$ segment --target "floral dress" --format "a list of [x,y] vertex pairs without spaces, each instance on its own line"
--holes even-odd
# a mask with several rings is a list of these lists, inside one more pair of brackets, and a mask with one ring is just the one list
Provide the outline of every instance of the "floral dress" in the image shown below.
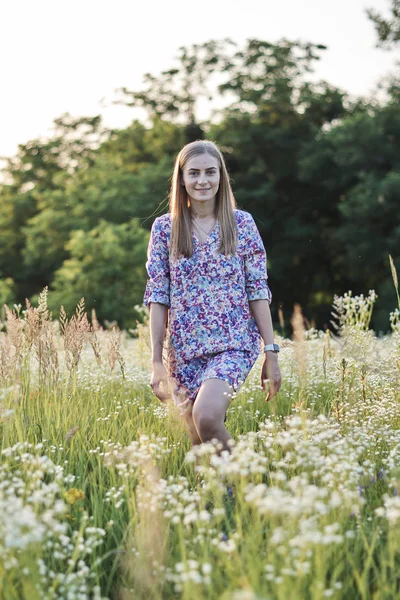
[[169,306],[166,368],[172,384],[173,396],[178,405],[194,402],[202,382],[210,378],[224,379],[236,391],[247,376],[260,352],[260,335],[255,321],[250,311],[249,300],[265,299],[271,303],[271,293],[267,282],[266,253],[259,233],[251,214],[240,210],[235,210],[238,234],[236,255],[228,256],[218,253],[220,239],[218,222],[202,244],[193,233],[193,255],[189,258],[171,259],[169,253],[171,222],[170,213],[156,219],[151,230],[146,267],[149,277],[144,298],[146,306],[153,302]]

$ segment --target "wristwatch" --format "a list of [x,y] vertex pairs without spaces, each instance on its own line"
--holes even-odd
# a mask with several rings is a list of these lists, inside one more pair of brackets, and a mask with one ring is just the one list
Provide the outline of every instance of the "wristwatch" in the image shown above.
[[269,344],[264,346],[264,350],[265,354],[267,352],[279,353],[280,349],[278,344],[272,343],[274,344]]

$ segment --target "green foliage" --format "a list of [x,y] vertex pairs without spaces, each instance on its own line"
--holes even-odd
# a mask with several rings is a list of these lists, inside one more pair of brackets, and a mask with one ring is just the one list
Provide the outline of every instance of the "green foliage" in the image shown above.
[[[377,329],[387,329],[386,313],[393,304],[393,294],[390,271],[387,266],[387,257],[389,253],[398,259],[400,244],[400,229],[398,225],[398,199],[400,192],[400,180],[399,175],[400,161],[397,149],[400,143],[400,110],[397,104],[391,103],[386,106],[348,117],[340,124],[320,136],[316,143],[309,146],[307,155],[301,162],[301,178],[305,181],[317,181],[316,192],[330,204],[333,210],[332,219],[326,221],[325,246],[329,251],[329,261],[342,284],[345,280],[351,289],[375,289],[381,299],[374,325]],[[329,213],[325,210],[325,220]]]
[[368,9],[367,12],[369,18],[374,23],[379,42],[378,43],[379,46],[388,48],[400,41],[400,0],[390,0],[391,2],[390,10],[391,14],[391,18],[387,19],[375,10],[373,9]]
[[72,221],[66,198],[66,189],[79,172],[88,168],[91,164],[97,148],[106,134],[101,127],[100,116],[74,119],[69,114],[65,114],[54,121],[54,134],[49,140],[36,139],[20,145],[16,156],[8,159],[5,171],[7,175],[7,185],[0,187],[0,268],[5,275],[15,278],[17,295],[21,301],[37,292],[50,282],[54,272],[60,265],[65,257],[65,244],[68,239],[70,230],[78,226]]
[[83,295],[87,309],[95,308],[99,321],[112,317],[118,322],[119,326],[127,328],[135,326],[137,315],[134,306],[141,303],[146,277],[145,266],[148,235],[139,225],[137,220],[133,220],[119,225],[100,220],[99,225],[89,231],[78,230],[73,233],[66,247],[70,256],[56,272],[53,281],[53,290],[49,295],[49,307],[56,311],[62,303],[70,314],[79,300]]
[[[2,455],[0,511],[0,573],[4,600],[32,600],[87,597],[95,600],[120,598],[193,600],[274,599],[392,600],[398,597],[398,572],[400,564],[399,431],[400,336],[396,332],[382,340],[367,330],[374,298],[337,297],[335,308],[345,326],[337,337],[310,329],[301,341],[282,340],[282,387],[277,397],[267,404],[258,382],[262,357],[229,407],[226,424],[235,441],[231,454],[218,454],[216,444],[206,443],[191,449],[182,419],[173,404],[160,404],[150,391],[148,332],[142,327],[142,338],[134,340],[107,330],[89,331],[82,305],[78,305],[74,327],[61,318],[57,328],[47,312],[45,290],[37,307],[7,315],[6,334],[1,335],[0,422],[0,448]],[[68,368],[68,346],[83,354],[75,369]],[[121,373],[115,368],[116,352],[121,352]],[[36,377],[41,367],[47,366],[42,378]]]
[[15,297],[15,285],[13,279],[9,277],[5,278],[0,277],[0,308],[5,304],[10,305],[14,303]]
[[28,273],[34,273],[36,282],[41,281],[45,284],[49,283],[53,274],[61,265],[63,260],[68,257],[66,246],[72,231],[83,226],[83,220],[72,210],[65,190],[60,189],[42,192],[37,203],[38,211],[31,218],[27,220],[22,230],[25,237],[25,243],[21,253],[24,267]]
[[36,212],[36,202],[31,192],[22,193],[17,191],[11,186],[7,185],[0,188],[0,272],[7,277],[13,277],[17,280],[23,279],[23,274],[21,271],[22,261],[21,250],[24,245],[23,227],[27,221]]
[[[157,76],[146,74],[144,89],[139,91],[121,90],[120,103],[144,108],[148,116],[146,123],[135,121],[122,131],[105,131],[98,116],[75,119],[66,113],[55,121],[54,134],[49,140],[35,140],[20,146],[16,157],[9,159],[6,169],[7,183],[0,188],[0,274],[13,280],[17,302],[36,295],[45,285],[59,292],[62,288],[61,277],[66,277],[70,308],[86,292],[101,304],[100,318],[115,319],[115,304],[103,288],[104,301],[93,295],[89,272],[96,265],[88,260],[84,239],[93,244],[100,227],[110,226],[110,232],[136,218],[144,229],[149,231],[154,217],[166,211],[174,157],[185,142],[205,137],[213,138],[224,151],[238,204],[253,213],[267,248],[274,310],[281,306],[287,323],[294,303],[300,303],[308,320],[327,325],[332,297],[348,289],[376,288],[379,298],[375,327],[388,329],[386,314],[393,304],[386,258],[389,253],[398,261],[399,235],[396,201],[399,193],[398,158],[400,112],[393,87],[388,87],[390,98],[385,107],[361,98],[351,101],[344,92],[324,81],[312,82],[309,75],[326,46],[282,39],[275,43],[250,38],[241,48],[229,40],[213,40],[179,49],[176,65]],[[221,108],[204,124],[198,118],[198,102],[217,101]],[[119,308],[118,321],[131,323],[132,307]],[[129,288],[129,274],[121,270],[117,273],[123,288]],[[143,277],[137,278],[142,288],[133,294],[140,304],[144,287]],[[143,260],[144,254],[138,251],[135,260]],[[143,263],[134,267],[143,270]]]
[[[201,137],[201,128],[192,127],[197,124],[197,104],[200,97],[211,99],[213,95],[208,86],[210,76],[227,68],[229,50],[236,44],[228,39],[214,40],[201,44],[195,44],[189,47],[181,47],[177,58],[178,64],[174,67],[163,72],[157,77],[147,73],[144,77],[146,88],[141,91],[131,91],[124,87],[120,91],[122,95],[119,103],[129,106],[140,106],[144,108],[152,120],[165,119],[169,121],[183,123],[187,126],[186,134],[195,133],[193,140]],[[188,134],[182,143],[191,141]]]

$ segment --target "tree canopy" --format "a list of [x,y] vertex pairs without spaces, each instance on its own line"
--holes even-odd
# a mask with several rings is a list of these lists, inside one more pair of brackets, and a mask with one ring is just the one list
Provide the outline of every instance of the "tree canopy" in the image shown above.
[[[374,99],[354,98],[324,81],[315,82],[310,75],[326,46],[283,39],[275,43],[250,38],[240,49],[230,40],[216,40],[180,49],[177,64],[158,76],[147,74],[143,91],[120,90],[119,102],[144,108],[148,118],[143,122],[135,120],[126,129],[106,131],[99,116],[78,118],[65,115],[56,120],[53,138],[21,144],[16,156],[9,159],[6,167],[7,183],[0,186],[0,302],[21,302],[38,294],[45,285],[50,286],[49,301],[54,311],[62,303],[69,311],[83,295],[88,308],[96,308],[99,319],[118,320],[120,326],[131,327],[137,317],[135,305],[141,303],[146,279],[145,264],[149,230],[156,215],[166,212],[174,157],[185,142],[205,138],[215,139],[224,153],[238,206],[253,213],[267,249],[274,310],[281,307],[288,322],[294,303],[300,303],[308,319],[319,326],[327,325],[332,297],[351,289],[361,294],[374,287],[380,297],[381,310],[374,325],[382,330],[389,327],[386,316],[396,297],[390,281],[389,252],[398,263],[400,256],[400,228],[396,210],[400,189],[399,165],[400,107],[390,87],[386,104],[378,104]],[[205,122],[198,118],[200,100],[219,106]]]

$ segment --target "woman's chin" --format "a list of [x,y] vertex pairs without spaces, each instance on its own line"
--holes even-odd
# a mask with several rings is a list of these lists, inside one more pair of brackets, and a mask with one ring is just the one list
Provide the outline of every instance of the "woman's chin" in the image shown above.
[[200,195],[192,197],[192,201],[193,200],[197,202],[210,202],[215,200],[215,196],[209,195]]

